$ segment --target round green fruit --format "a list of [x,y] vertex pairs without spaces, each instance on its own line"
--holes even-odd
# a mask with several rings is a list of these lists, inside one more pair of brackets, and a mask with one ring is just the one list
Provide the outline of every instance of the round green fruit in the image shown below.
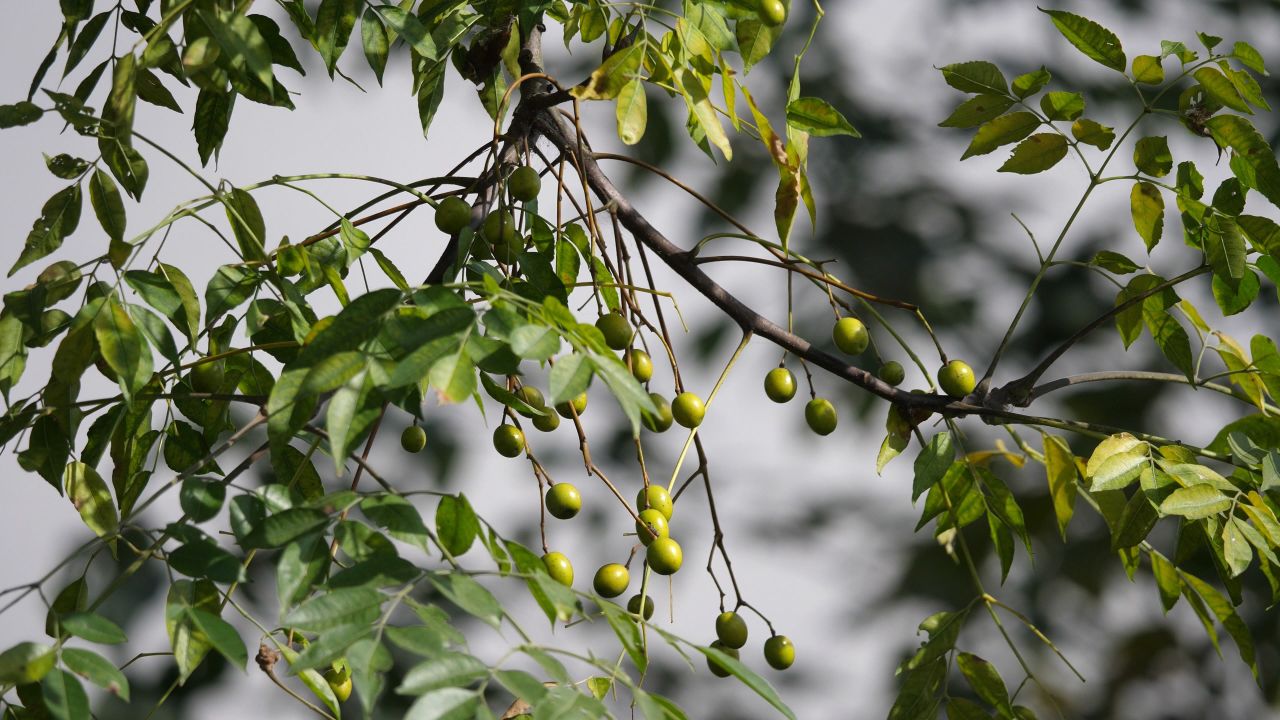
[[582,505],[582,498],[577,488],[572,484],[561,482],[551,487],[546,494],[546,503],[548,511],[553,516],[559,519],[571,519],[580,512]]
[[805,409],[805,419],[810,428],[817,434],[825,436],[830,434],[835,430],[838,420],[836,410],[830,401],[823,398],[816,398],[807,403]]
[[531,202],[537,198],[541,189],[541,180],[539,174],[534,168],[527,166],[521,166],[510,175],[507,182],[508,191],[513,199],[523,202]]
[[425,431],[421,426],[414,425],[405,428],[401,436],[401,443],[402,447],[406,452],[415,453],[421,452],[424,449],[427,442],[427,437]]
[[631,597],[628,602],[627,607],[628,611],[634,615],[641,615],[641,601],[643,598],[643,619],[648,620],[654,615],[655,606],[652,597],[637,594]]
[[574,398],[570,401],[560,403],[555,406],[556,411],[563,417],[567,419],[572,419],[575,413],[580,416],[584,413],[588,403],[587,398],[587,394],[584,392]]
[[704,402],[697,394],[690,392],[682,392],[676,396],[672,403],[672,412],[674,420],[684,427],[692,429],[698,427],[704,419],[706,410]]
[[324,671],[323,676],[339,702],[344,702],[350,697],[352,690],[352,682],[349,667],[345,661],[340,661]]
[[612,598],[621,595],[626,589],[629,584],[629,572],[625,566],[617,563],[611,563],[602,566],[597,571],[593,580],[593,587],[596,593],[605,598]]
[[632,326],[621,313],[614,311],[603,315],[596,321],[595,325],[603,334],[607,346],[615,350],[623,350],[630,344],[633,331]]
[[519,231],[514,218],[510,212],[503,210],[494,210],[487,215],[481,225],[481,235],[488,241],[491,246],[508,246],[514,244],[515,239],[519,237]]
[[190,375],[190,380],[193,390],[200,393],[217,393],[221,388],[225,377],[225,373],[222,361],[214,361],[210,362],[203,362],[191,368]]
[[638,513],[639,520],[636,524],[637,536],[642,544],[648,546],[656,539],[664,538],[669,536],[669,526],[667,518],[660,510],[651,508]]
[[525,438],[523,432],[513,425],[500,425],[493,433],[493,445],[501,455],[510,458],[518,457],[525,449]]
[[624,356],[624,361],[629,367],[633,376],[638,382],[643,383],[648,382],[651,378],[653,374],[653,363],[651,358],[645,351],[637,349],[627,350]]
[[778,670],[785,670],[793,664],[795,659],[795,648],[788,637],[780,635],[774,635],[767,640],[764,645],[764,655],[767,662],[770,666]]
[[877,371],[877,376],[886,383],[892,386],[898,386],[905,378],[905,370],[901,363],[891,360],[882,364]]
[[547,553],[542,556],[543,565],[552,579],[567,587],[572,585],[574,577],[573,567],[567,556],[562,553],[553,551]]
[[673,502],[669,492],[666,488],[658,485],[649,485],[639,491],[636,502],[638,510],[642,512],[649,509],[657,509],[669,522],[673,513]]
[[843,317],[833,326],[832,337],[837,347],[843,352],[849,355],[858,355],[865,351],[869,343],[869,334],[865,326],[859,319],[852,317]]
[[716,633],[720,642],[727,647],[736,649],[745,646],[748,636],[748,627],[743,617],[737,613],[732,611],[722,612],[716,619],[715,624]]
[[972,368],[966,363],[960,360],[951,360],[938,371],[938,380],[943,392],[950,396],[962,397],[972,393],[976,386],[976,379]]
[[656,573],[663,575],[672,575],[682,567],[683,557],[681,546],[671,537],[664,537],[653,540],[649,545],[646,555],[647,565]]
[[656,393],[650,393],[650,398],[657,409],[657,413],[641,412],[641,423],[652,432],[661,433],[669,429],[674,421],[671,406],[664,397]]
[[437,206],[434,219],[437,228],[449,235],[455,235],[459,233],[470,224],[471,216],[471,207],[461,198],[454,196],[450,196],[441,201]]
[[558,428],[560,422],[560,418],[556,413],[547,412],[546,414],[533,416],[532,423],[535,428],[542,432],[551,432]]
[[[536,409],[541,409],[545,407],[545,401],[543,395],[539,389],[530,385],[522,385],[514,394],[522,401],[528,405]],[[532,418],[537,414],[521,408],[517,408],[517,412],[523,416]]]
[[[725,678],[731,675],[730,671],[724,666],[717,661],[708,656],[706,661],[711,672],[718,677]],[[710,643],[709,647],[713,648],[735,659],[739,659],[740,655],[737,649],[727,646],[721,640],[717,640]]]
[[762,21],[769,26],[778,26],[785,22],[787,15],[787,11],[781,0],[761,0],[759,12]]
[[797,382],[794,374],[788,369],[784,367],[779,367],[771,370],[765,375],[764,386],[765,392],[768,398],[777,403],[785,403],[789,401],[795,396],[797,388]]

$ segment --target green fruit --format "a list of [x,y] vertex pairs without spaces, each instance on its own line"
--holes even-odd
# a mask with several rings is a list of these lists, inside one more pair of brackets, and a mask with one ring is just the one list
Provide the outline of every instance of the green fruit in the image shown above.
[[507,181],[508,191],[513,199],[523,202],[530,202],[537,198],[541,189],[541,180],[539,174],[534,168],[527,166],[521,166],[510,175]]
[[569,519],[575,516],[580,512],[582,505],[581,495],[576,487],[572,484],[561,482],[551,487],[546,494],[546,503],[548,511],[553,516],[559,519]]
[[784,367],[779,367],[771,370],[767,373],[764,382],[764,387],[767,397],[777,403],[786,403],[794,397],[797,389],[797,384],[795,376],[790,370]]
[[673,516],[673,501],[667,489],[658,485],[649,485],[639,491],[636,502],[638,510],[642,512],[649,509],[655,509],[662,513],[668,521]]
[[542,562],[552,579],[566,586],[572,586],[574,575],[572,564],[565,554],[553,551],[542,555]]
[[480,230],[483,237],[492,246],[509,245],[513,244],[514,238],[519,238],[519,232],[514,218],[510,212],[503,210],[494,210],[488,214],[482,223]]
[[200,393],[216,393],[221,389],[225,376],[222,360],[212,362],[203,362],[191,368],[189,379],[193,390]]
[[938,371],[938,379],[943,392],[950,396],[962,397],[972,393],[976,385],[976,379],[972,368],[966,363],[960,360],[951,360]]
[[674,421],[670,403],[658,393],[650,393],[650,398],[658,410],[656,414],[642,411],[641,416],[642,424],[652,432],[661,433],[669,429]]
[[627,350],[623,359],[631,370],[633,376],[638,382],[643,383],[647,382],[651,379],[653,372],[653,363],[651,358],[645,351],[637,349]]
[[843,352],[850,355],[858,355],[865,351],[869,343],[869,334],[864,324],[855,317],[843,317],[833,326],[832,337],[837,347]]
[[[643,596],[643,619],[648,620],[654,615],[655,606],[652,597],[647,596]],[[634,615],[641,615],[641,604],[642,596],[638,594],[631,597],[628,602],[627,607],[628,611]]]
[[641,511],[638,515],[640,519],[636,524],[637,535],[641,543],[647,546],[656,539],[664,538],[669,536],[669,527],[667,518],[660,510],[651,508]]
[[704,401],[697,395],[691,392],[682,392],[676,396],[672,403],[672,413],[676,422],[685,427],[690,429],[698,427],[702,422],[706,413]]
[[890,360],[882,364],[877,371],[877,376],[886,383],[892,386],[898,386],[905,378],[905,370],[899,362]]
[[785,22],[787,15],[787,11],[781,0],[761,0],[760,4],[759,13],[762,21],[769,26],[778,26]]
[[795,648],[789,638],[779,635],[774,635],[767,640],[764,645],[764,655],[768,664],[775,669],[782,670],[789,668],[795,661]]
[[455,196],[450,196],[441,201],[436,208],[435,221],[437,228],[449,235],[455,235],[459,233],[470,224],[471,216],[471,208],[464,200]]
[[629,583],[629,572],[625,566],[617,563],[611,563],[602,566],[597,571],[593,580],[593,587],[596,593],[605,598],[612,598],[621,595],[626,589]]
[[560,422],[560,418],[556,413],[547,412],[545,415],[533,416],[532,423],[537,430],[544,432],[551,432],[558,428]]
[[604,314],[596,321],[595,325],[603,334],[607,346],[615,350],[621,350],[627,348],[631,341],[633,330],[631,325],[621,313],[615,311]]
[[517,232],[509,235],[504,236],[504,241],[496,244],[491,244],[490,249],[495,259],[505,264],[509,265],[515,262],[518,258],[518,254],[525,249],[525,238]]
[[501,455],[510,458],[518,457],[525,449],[525,438],[523,432],[513,425],[501,425],[493,432],[493,445]]
[[349,666],[344,659],[335,663],[323,672],[323,676],[339,702],[345,702],[350,696],[352,689],[352,683]]
[[808,402],[805,408],[805,418],[808,425],[815,433],[825,436],[831,434],[837,426],[837,413],[831,402],[823,398],[816,398]]
[[584,413],[587,406],[587,394],[584,392],[574,398],[570,401],[560,403],[555,406],[556,411],[563,417],[567,419],[572,419],[575,413],[580,416]]
[[[514,394],[521,400],[530,406],[537,409],[541,409],[545,407],[545,401],[543,395],[538,388],[528,385],[522,385]],[[536,414],[527,410],[520,408],[516,408],[517,412],[526,417],[536,417]]]
[[[718,677],[726,678],[731,675],[730,671],[724,666],[717,661],[708,656],[707,659],[708,666],[711,672]],[[710,643],[709,647],[713,648],[735,659],[739,659],[740,655],[738,650],[734,648],[726,646],[723,642],[717,640]]]
[[716,634],[720,642],[727,647],[736,649],[745,646],[748,636],[748,627],[742,616],[732,611],[726,611],[717,616],[715,623]]
[[411,425],[402,432],[401,441],[402,448],[407,452],[414,453],[418,453],[424,449],[427,441],[427,437],[425,431],[422,427],[415,425]]
[[649,545],[646,555],[647,565],[656,573],[663,575],[672,575],[681,568],[683,560],[682,550],[679,544],[673,539],[669,537],[654,539]]

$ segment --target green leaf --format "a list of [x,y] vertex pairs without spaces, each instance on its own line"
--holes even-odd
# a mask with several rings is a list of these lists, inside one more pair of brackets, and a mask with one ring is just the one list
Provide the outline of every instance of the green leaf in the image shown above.
[[116,508],[106,483],[93,467],[79,462],[71,462],[66,465],[63,477],[63,489],[66,496],[76,508],[88,528],[101,538],[115,532],[118,521]]
[[115,623],[107,618],[92,612],[75,612],[64,615],[60,618],[61,627],[66,631],[76,636],[97,644],[119,644],[127,641],[127,637],[122,629]]
[[57,655],[52,647],[32,642],[20,642],[0,653],[0,683],[7,685],[16,685],[37,682],[53,669],[57,660]]
[[783,702],[774,689],[767,681],[757,675],[737,659],[715,648],[697,645],[693,645],[694,648],[738,679],[786,717],[795,720],[795,713]]
[[312,590],[314,585],[320,580],[329,564],[328,546],[320,533],[313,533],[302,537],[285,545],[277,561],[276,570],[277,598],[278,596],[281,612],[290,608]]
[[999,168],[999,172],[1009,172],[1021,174],[1035,174],[1051,168],[1066,156],[1068,149],[1066,138],[1059,133],[1037,133],[1023,140],[1014,150],[1010,158]]
[[956,663],[972,689],[980,698],[996,708],[1010,711],[1008,692],[995,667],[987,661],[971,653],[961,652],[956,655]]
[[1118,38],[1109,30],[1091,20],[1065,11],[1040,9],[1048,15],[1061,34],[1079,50],[1088,57],[1107,67],[1122,73],[1126,70],[1126,58]]
[[1168,174],[1172,169],[1173,163],[1166,136],[1152,136],[1140,139],[1136,144],[1134,154],[1135,167],[1141,172],[1154,177],[1162,177]]
[[1019,141],[1031,134],[1041,122],[1033,112],[1021,111],[998,117],[986,123],[980,127],[961,159],[989,153],[1004,145]]
[[[37,121],[43,116],[43,110],[33,103],[27,101],[23,101],[15,104],[0,105],[0,129],[5,129],[28,125]],[[103,12],[104,18],[110,13]]]
[[1149,465],[1150,460],[1145,452],[1121,452],[1109,457],[1099,465],[1090,477],[1091,481],[1090,492],[1097,492],[1122,489],[1138,479],[1143,469]]
[[362,512],[379,527],[387,531],[390,536],[398,540],[409,543],[428,553],[434,549],[429,540],[429,533],[417,508],[404,498],[394,495],[374,495],[365,498],[360,505]]
[[1241,658],[1250,668],[1256,680],[1258,674],[1254,646],[1249,628],[1236,612],[1228,599],[1207,583],[1193,575],[1182,573],[1183,578],[1186,582],[1212,611],[1235,641]]
[[1045,87],[1052,78],[1051,73],[1043,66],[1037,70],[1023,74],[1015,78],[1011,85],[1014,95],[1020,99],[1024,99],[1038,92]]
[[612,354],[604,355],[592,353],[589,358],[596,374],[600,376],[613,394],[631,423],[633,435],[638,436],[640,428],[641,413],[656,413],[657,409],[648,393],[632,374],[621,360]]
[[612,602],[602,601],[599,605],[608,623],[613,630],[620,643],[639,673],[646,673],[648,666],[648,659],[639,623],[635,618]]
[[1222,217],[1215,217],[1205,224],[1202,239],[1206,260],[1213,270],[1214,275],[1226,282],[1233,288],[1237,287],[1246,270],[1246,252],[1245,241],[1234,220]]
[[266,235],[265,224],[260,210],[252,195],[241,189],[235,188],[221,198],[226,210],[229,223],[232,227],[242,259],[249,261],[259,261],[267,259],[264,248]]
[[191,607],[186,610],[194,624],[210,641],[212,645],[228,662],[242,670],[246,669],[248,656],[243,640],[232,626],[213,613],[196,607]]
[[1134,80],[1140,83],[1152,85],[1158,85],[1164,82],[1165,76],[1160,57],[1145,55],[1137,55],[1132,62],[1132,73]]
[[1218,276],[1214,275],[1211,285],[1213,296],[1224,316],[1230,316],[1242,312],[1250,306],[1257,297],[1261,289],[1261,285],[1256,273],[1248,269],[1235,288]]
[[540,361],[553,357],[560,350],[560,339],[558,333],[550,327],[533,324],[527,324],[516,328],[510,335],[509,340],[512,352],[522,358]]
[[41,695],[48,714],[56,720],[82,720],[91,717],[88,698],[81,684],[71,673],[63,670],[57,670],[46,675],[41,684]]
[[[1149,497],[1142,489],[1138,489],[1130,497],[1125,505],[1112,536],[1111,547],[1112,551],[1120,551],[1135,547],[1145,540],[1158,519],[1158,514]],[[1143,468],[1144,478],[1153,472],[1148,468]]]
[[1251,183],[1242,181],[1247,186],[1254,187],[1274,205],[1280,206],[1280,167],[1269,144],[1247,119],[1234,115],[1219,115],[1208,120],[1205,125],[1219,146],[1230,149],[1252,169],[1254,177]]
[[801,97],[788,103],[786,110],[787,125],[819,137],[838,135],[847,135],[857,138],[862,136],[840,112],[824,100],[816,97]]
[[209,636],[195,624],[188,610],[196,608],[212,613],[219,612],[220,594],[209,580],[177,580],[171,585],[166,599],[165,616],[166,628],[180,675],[180,679],[183,683],[203,660],[212,646]]
[[441,497],[435,515],[435,521],[437,536],[444,550],[451,556],[455,557],[463,554],[469,550],[481,529],[478,520],[465,495],[459,494],[458,496],[448,495]]
[[423,695],[411,705],[404,716],[404,720],[469,720],[475,716],[477,707],[481,704],[481,696],[475,691],[454,687],[434,690]]
[[440,688],[455,687],[463,687],[487,676],[489,668],[487,664],[468,654],[452,652],[446,652],[427,659],[407,671],[400,685],[396,689],[396,693],[404,695],[421,695]]
[[299,507],[286,509],[268,516],[249,533],[242,543],[246,548],[269,548],[282,546],[302,536],[327,524],[329,519],[323,511]]
[[334,590],[326,594],[312,597],[283,616],[283,624],[307,631],[320,632],[346,625],[367,625],[379,618],[381,605],[386,598],[383,594],[369,587],[354,587]]
[[569,400],[586,391],[593,373],[593,365],[586,356],[580,353],[573,353],[558,359],[549,374],[549,395],[548,404],[553,406]]
[[980,125],[1002,114],[1012,106],[1014,100],[1006,96],[990,94],[980,94],[964,102],[954,110],[950,116],[938,124],[942,127],[969,128]]
[[359,9],[365,4],[357,0],[322,0],[317,11],[313,40],[316,49],[325,63],[331,78],[337,62],[348,44]]
[[96,685],[128,702],[130,697],[130,688],[126,677],[114,664],[94,652],[80,648],[65,647],[61,651],[61,658],[67,669]]
[[1111,251],[1104,250],[1097,252],[1088,264],[1102,268],[1117,274],[1128,274],[1138,270],[1142,267],[1122,254]]
[[1253,114],[1252,110],[1240,95],[1232,81],[1216,68],[1209,66],[1205,66],[1195,71],[1194,77],[1209,98],[1213,101],[1221,105],[1246,114]]
[[[101,225],[113,243],[122,243],[126,227],[125,209],[118,188],[109,175],[98,168],[90,179],[89,187],[91,203]],[[120,264],[113,263],[119,268]]]
[[1156,552],[1151,552],[1149,556],[1151,560],[1152,570],[1160,596],[1163,609],[1166,614],[1176,604],[1181,592],[1181,584],[1176,568],[1162,555]]
[[136,101],[136,57],[130,52],[119,57],[115,65],[112,87],[103,110],[102,118],[106,130],[114,140],[126,146],[130,146]]
[[1094,146],[1101,150],[1107,150],[1115,140],[1114,129],[1087,118],[1078,118],[1073,123],[1071,128],[1072,134],[1078,141]]
[[389,48],[389,40],[387,30],[380,19],[378,14],[371,8],[367,8],[361,19],[361,26],[362,44],[365,56],[380,85],[382,84]]
[[1232,517],[1224,523],[1221,538],[1223,545],[1225,559],[1233,577],[1241,575],[1248,567],[1252,561],[1253,555],[1250,544],[1244,535],[1236,518]]
[[978,94],[986,93],[1000,95],[1008,95],[1007,81],[996,65],[987,61],[970,61],[945,66],[940,69],[947,84],[962,92]]
[[1208,484],[1199,484],[1177,489],[1166,498],[1159,508],[1162,515],[1176,515],[1190,519],[1199,519],[1222,513],[1231,507],[1231,500],[1220,491]]
[[744,18],[737,21],[735,29],[735,34],[740,54],[743,60],[744,74],[749,73],[750,69],[766,57],[783,30],[782,26],[773,26],[753,18]]
[[457,573],[432,573],[427,576],[430,581],[451,603],[495,628],[499,627],[503,613],[502,607],[493,594],[469,576]]
[[1268,76],[1262,56],[1253,46],[1246,42],[1239,41],[1234,44],[1231,55],[1239,61],[1244,66],[1264,76]]
[[647,100],[643,82],[638,77],[624,84],[617,96],[616,109],[617,131],[619,137],[625,145],[633,145],[639,142],[646,130],[648,116],[647,109]]
[[233,93],[203,89],[198,93],[194,114],[193,130],[202,165],[207,165],[211,157],[216,157],[226,136],[237,95]]
[[914,465],[914,476],[912,492],[913,503],[926,491],[938,483],[950,468],[955,458],[955,449],[950,432],[944,431],[933,436],[927,445],[916,458]]
[[1082,95],[1076,92],[1056,91],[1044,94],[1040,101],[1041,108],[1048,120],[1063,121],[1072,121],[1078,118],[1083,113],[1085,106],[1085,101]]
[[374,6],[390,29],[403,38],[416,54],[429,60],[440,60],[441,56],[431,34],[416,16],[401,8],[388,5]]
[[638,79],[646,47],[645,43],[638,43],[612,54],[581,84],[570,89],[570,93],[580,100],[611,100],[619,97],[624,87]]
[[206,287],[205,295],[206,315],[205,321],[206,327],[212,327],[221,316],[248,300],[263,279],[256,273],[234,265],[225,265],[218,268]]
[[266,40],[250,18],[241,14],[226,14],[197,9],[197,14],[208,28],[219,45],[232,70],[246,73],[266,89],[268,98],[274,92],[275,83],[272,67],[272,52]]
[[1044,440],[1045,465],[1050,493],[1058,526],[1061,536],[1065,541],[1067,527],[1074,514],[1074,504],[1077,492],[1076,482],[1078,474],[1075,458],[1065,441],[1058,437],[1045,435]]
[[1142,239],[1149,253],[1155,248],[1162,236],[1165,209],[1163,197],[1158,187],[1149,182],[1139,181],[1134,184],[1130,198],[1132,219],[1135,228]]
[[94,321],[94,332],[104,360],[118,376],[118,382],[129,398],[150,381],[153,367],[151,351],[143,336],[115,295],[110,295]]
[[429,382],[440,392],[442,399],[451,402],[459,402],[471,396],[476,387],[476,369],[464,345],[457,352],[447,355],[432,365],[429,375]]
[[34,223],[26,238],[23,250],[9,272],[9,277],[23,267],[45,257],[60,248],[64,239],[72,234],[78,225],[82,206],[82,197],[79,184],[73,184],[59,191],[46,201],[42,207],[40,216]]

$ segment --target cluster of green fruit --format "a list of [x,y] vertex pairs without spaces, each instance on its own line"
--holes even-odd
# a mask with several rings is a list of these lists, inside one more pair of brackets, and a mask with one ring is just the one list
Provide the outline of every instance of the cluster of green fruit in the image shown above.
[[[748,628],[744,618],[735,611],[726,611],[717,616],[715,622],[716,640],[710,643],[711,647],[735,659],[740,657],[740,649],[745,646],[748,638]],[[790,639],[783,635],[772,634],[764,643],[763,652],[766,662],[776,670],[785,670],[793,664],[795,659],[795,648]],[[712,673],[719,677],[729,677],[730,671],[715,659],[708,657],[708,666]]]
[[[869,347],[870,339],[867,327],[855,317],[843,317],[837,321],[832,330],[834,344],[844,353],[852,356],[862,354]],[[968,364],[960,360],[950,360],[938,370],[939,387],[949,396],[964,397],[976,388],[975,374]],[[834,405],[827,399],[815,396],[805,406],[805,420],[812,431],[823,436],[831,434],[836,429],[838,418]],[[767,372],[764,379],[764,389],[767,397],[777,403],[787,403],[796,395],[797,383],[795,375],[783,365]],[[905,380],[905,370],[900,362],[889,360],[881,364],[876,373],[878,378],[887,384],[895,387]]]
[[[511,264],[527,244],[527,239],[520,233],[518,224],[509,210],[496,208],[482,220],[470,249],[471,255],[479,260],[493,258],[505,264]],[[456,235],[471,224],[472,208],[465,200],[456,196],[450,196],[441,201],[436,208],[434,221],[438,229],[452,236]],[[506,182],[507,191],[513,201],[530,202],[537,198],[541,190],[541,179],[534,167],[520,166],[511,173]]]

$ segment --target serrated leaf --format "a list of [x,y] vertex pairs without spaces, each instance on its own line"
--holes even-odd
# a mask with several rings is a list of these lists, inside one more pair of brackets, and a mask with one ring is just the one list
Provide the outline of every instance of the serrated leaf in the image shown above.
[[1137,55],[1132,62],[1132,73],[1135,81],[1145,84],[1158,85],[1164,82],[1165,76],[1160,57],[1145,55]]
[[1016,146],[1011,156],[998,170],[1002,172],[1010,172],[1020,174],[1034,174],[1050,169],[1066,156],[1069,147],[1065,137],[1056,133],[1038,133],[1030,136]]
[[998,117],[986,123],[980,127],[961,159],[989,153],[1004,145],[1019,141],[1031,134],[1039,126],[1040,121],[1033,112],[1021,111]]
[[1093,21],[1078,15],[1059,10],[1046,10],[1041,7],[1040,11],[1048,14],[1059,31],[1068,41],[1088,57],[1111,69],[1123,73],[1126,68],[1126,58],[1119,40],[1114,33]]
[[1049,120],[1062,121],[1074,121],[1083,113],[1085,106],[1085,100],[1079,92],[1055,91],[1044,94],[1040,101],[1040,106],[1045,115]]
[[1205,66],[1195,71],[1194,77],[1209,98],[1218,104],[1246,114],[1253,114],[1252,110],[1242,97],[1232,82],[1215,67]]
[[1172,169],[1173,163],[1166,136],[1151,136],[1140,139],[1135,145],[1134,158],[1135,165],[1140,172],[1155,177],[1162,177],[1168,174]]
[[984,93],[1008,95],[1007,81],[996,65],[987,61],[970,61],[945,66],[940,69],[947,84],[962,92],[979,94]]
[[1115,139],[1114,129],[1087,118],[1078,118],[1073,123],[1071,128],[1072,134],[1078,141],[1094,146],[1101,150],[1108,150]]

